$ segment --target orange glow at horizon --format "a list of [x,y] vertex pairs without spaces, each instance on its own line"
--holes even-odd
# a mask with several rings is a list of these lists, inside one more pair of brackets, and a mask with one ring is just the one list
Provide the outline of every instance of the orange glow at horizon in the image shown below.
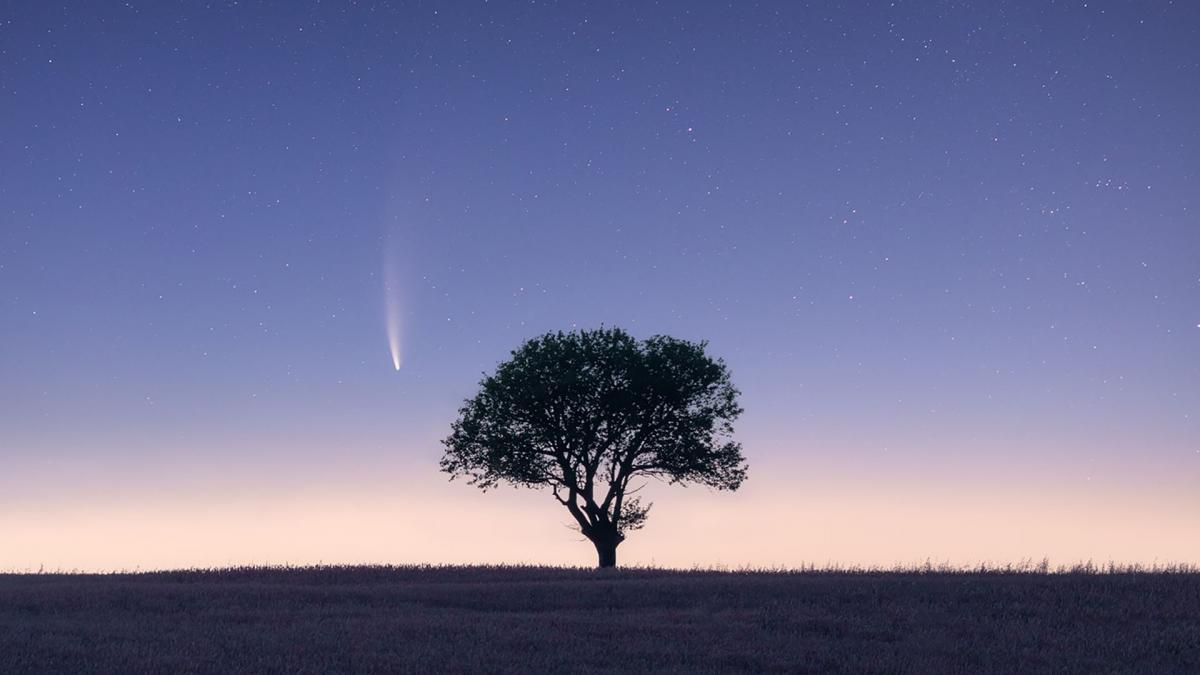
[[[1184,486],[1169,491],[1159,486],[1114,495],[1101,489],[1035,493],[1019,483],[996,481],[946,488],[944,482],[894,483],[873,480],[846,487],[813,481],[797,484],[763,478],[732,494],[655,486],[648,491],[655,504],[649,524],[623,544],[618,556],[621,565],[795,567],[807,564],[890,565],[931,561],[955,564],[1002,563],[1049,558],[1052,564],[1069,564],[1085,560],[1149,563],[1200,562],[1200,543],[1191,535],[1200,528],[1200,511]],[[483,494],[458,482],[447,484],[431,471],[404,485],[281,490],[257,494],[171,495],[58,504],[47,509],[31,503],[0,511],[0,570],[72,570],[91,571],[273,564],[444,564],[505,563],[592,566],[592,546],[569,528],[567,513],[541,492],[505,490]]]

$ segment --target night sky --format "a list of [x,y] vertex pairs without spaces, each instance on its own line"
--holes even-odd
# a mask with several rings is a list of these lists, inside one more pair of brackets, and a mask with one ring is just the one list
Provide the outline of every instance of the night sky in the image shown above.
[[290,562],[516,562],[592,565],[594,553],[549,494],[508,489],[486,494],[437,472],[440,444],[462,400],[521,341],[550,330],[619,325],[641,338],[661,333],[708,342],[729,365],[746,410],[737,427],[751,471],[738,493],[655,487],[650,522],[621,547],[622,562],[667,565],[891,564],[924,561],[1200,561],[1200,6],[1190,2],[368,2],[8,2],[4,3],[0,26],[0,569],[96,569]]

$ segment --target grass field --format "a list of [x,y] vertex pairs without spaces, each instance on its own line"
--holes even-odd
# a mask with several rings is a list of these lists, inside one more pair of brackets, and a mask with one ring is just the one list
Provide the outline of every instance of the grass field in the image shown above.
[[641,569],[605,571],[525,567],[322,567],[247,569],[102,575],[0,574],[0,672],[472,672],[614,673],[623,672],[958,673],[1200,673],[1200,575],[1194,571],[1033,573],[920,571],[692,572]]

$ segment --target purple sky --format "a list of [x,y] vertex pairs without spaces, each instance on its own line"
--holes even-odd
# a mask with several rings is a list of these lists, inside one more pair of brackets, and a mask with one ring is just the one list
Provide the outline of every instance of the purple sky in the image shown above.
[[[734,495],[661,488],[649,526],[622,547],[622,562],[729,565],[1041,558],[1200,561],[1200,39],[1200,7],[1188,2],[758,2],[196,3],[151,1],[120,3],[7,3],[0,23],[0,474],[0,569],[333,561],[516,561],[591,564],[592,549],[564,526],[570,517],[546,494],[473,491],[436,473],[440,439],[481,376],[525,339],[548,330],[618,325],[641,337],[659,333],[704,340],[729,363],[747,411],[737,428],[751,467],[746,489]],[[385,328],[390,302],[404,366],[395,371]]]

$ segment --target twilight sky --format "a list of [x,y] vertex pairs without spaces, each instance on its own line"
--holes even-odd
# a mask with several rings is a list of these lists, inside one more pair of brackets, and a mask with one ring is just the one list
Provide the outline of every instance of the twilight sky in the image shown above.
[[[595,552],[548,494],[510,490],[485,494],[437,473],[441,437],[479,379],[525,339],[548,330],[618,324],[636,334],[702,339],[729,363],[746,411],[738,426],[751,477],[737,494],[654,487],[651,522],[621,547],[621,563],[760,565],[1022,560],[1200,561],[1200,5],[1170,1],[950,2],[195,2],[55,3],[16,0],[0,13],[0,569],[93,569],[293,562],[536,562],[592,565]],[[388,324],[395,327],[402,367],[389,354]]]

